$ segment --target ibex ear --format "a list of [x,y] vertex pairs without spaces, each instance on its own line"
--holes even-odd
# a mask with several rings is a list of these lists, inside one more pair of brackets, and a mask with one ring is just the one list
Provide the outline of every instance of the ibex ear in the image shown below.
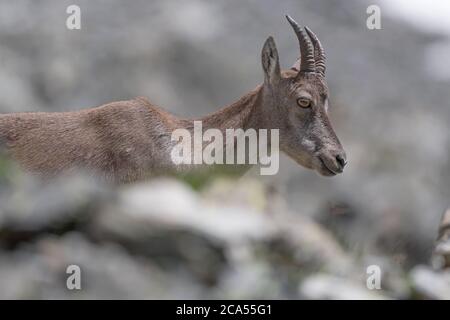
[[274,85],[280,81],[281,77],[278,52],[273,38],[274,37],[269,37],[265,42],[262,51],[262,66],[264,71],[265,77],[265,82],[269,84]]

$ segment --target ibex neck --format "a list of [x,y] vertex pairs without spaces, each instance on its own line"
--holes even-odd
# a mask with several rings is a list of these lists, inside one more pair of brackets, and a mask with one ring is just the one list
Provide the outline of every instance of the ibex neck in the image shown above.
[[237,129],[239,128],[244,130],[251,128],[258,130],[261,126],[259,119],[259,114],[258,110],[260,105],[262,102],[262,87],[260,86],[248,93],[232,104],[221,109],[213,113],[203,117],[191,120],[186,120],[185,126],[186,124],[187,129],[192,129],[193,121],[202,121],[203,130],[214,128],[221,130],[223,132],[227,129]]
[[[258,137],[254,134],[265,128],[261,115],[263,99],[263,90],[262,86],[258,87],[242,97],[236,102],[213,113],[204,117],[195,119],[185,119],[179,120],[177,124],[179,129],[186,129],[177,132],[182,138],[188,141],[187,147],[182,143],[178,143],[171,152],[172,157],[175,149],[177,153],[180,146],[184,150],[191,150],[187,152],[183,151],[183,155],[188,154],[187,158],[181,158],[177,157],[176,164],[200,165],[205,163],[212,164],[234,164],[231,168],[232,172],[242,173],[249,169],[251,165],[256,164],[260,154],[255,154],[255,148],[258,144]],[[241,137],[249,132],[249,146],[246,146],[246,139]],[[185,130],[187,130],[191,138],[185,138]],[[203,134],[211,138],[202,137]],[[250,139],[253,134],[254,139]],[[251,143],[253,147],[249,147]]]

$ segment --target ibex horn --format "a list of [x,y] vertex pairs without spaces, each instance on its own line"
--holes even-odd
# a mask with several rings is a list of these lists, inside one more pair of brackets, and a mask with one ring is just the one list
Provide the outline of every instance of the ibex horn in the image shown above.
[[305,29],[309,36],[314,46],[315,64],[317,72],[323,77],[325,77],[326,65],[326,57],[325,52],[321,43],[317,36],[306,26],[305,25]]
[[302,28],[300,28],[298,24],[288,15],[285,16],[293,28],[299,41],[301,57],[300,67],[299,74],[303,72],[316,72],[316,69],[314,57],[314,48],[308,36]]

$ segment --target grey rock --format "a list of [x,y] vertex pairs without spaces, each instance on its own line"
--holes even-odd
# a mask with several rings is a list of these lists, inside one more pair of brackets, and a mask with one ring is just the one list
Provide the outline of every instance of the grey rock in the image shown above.
[[412,283],[413,288],[418,294],[424,298],[429,299],[433,299],[450,300],[450,272],[446,271],[439,272],[425,266],[416,266],[411,272],[410,276]]
[[41,231],[60,230],[68,228],[75,224],[84,222],[95,211],[96,205],[109,196],[109,188],[84,175],[76,175],[60,177],[49,181],[43,181],[27,175],[22,175],[16,181],[14,186],[0,194],[0,240],[5,242],[13,239],[17,235],[20,239],[20,233],[24,236],[36,234]]
[[350,300],[380,300],[387,298],[380,294],[375,290],[370,290],[362,284],[337,277],[324,274],[317,274],[306,279],[302,283],[299,290],[302,296],[307,299]]

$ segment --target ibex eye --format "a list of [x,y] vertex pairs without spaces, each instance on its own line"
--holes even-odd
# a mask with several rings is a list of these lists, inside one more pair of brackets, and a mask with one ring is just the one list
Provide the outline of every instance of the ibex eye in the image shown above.
[[309,108],[311,104],[311,101],[309,99],[305,98],[299,98],[298,100],[297,98],[297,103],[300,107],[305,108]]

